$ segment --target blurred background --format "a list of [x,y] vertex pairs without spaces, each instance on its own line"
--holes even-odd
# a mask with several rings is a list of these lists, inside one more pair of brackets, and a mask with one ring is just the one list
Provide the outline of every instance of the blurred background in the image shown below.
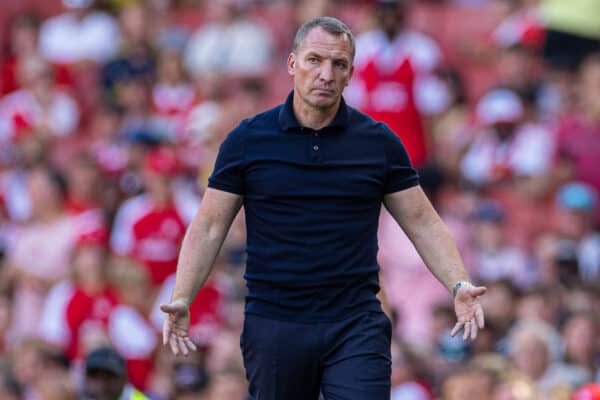
[[[169,300],[179,247],[186,226],[199,206],[220,142],[240,120],[282,102],[292,85],[284,64],[298,25],[321,14],[338,17],[349,25],[358,39],[354,78],[344,94],[348,103],[386,123],[402,138],[422,178],[422,185],[451,230],[474,280],[489,287],[485,296],[486,328],[472,344],[448,336],[455,321],[450,296],[428,271],[391,216],[382,212],[379,231],[381,278],[394,322],[392,400],[477,400],[600,399],[600,284],[600,244],[598,202],[600,169],[600,2],[596,0],[214,0],[25,0],[0,4],[0,400],[88,399],[99,386],[127,380],[126,391],[135,387],[153,399],[244,400],[247,386],[239,346],[245,290],[243,216],[237,217],[209,280],[192,306],[192,337],[202,350],[187,358],[171,356],[160,344],[162,316],[156,305]],[[125,360],[125,373],[108,355],[85,358],[90,351],[110,345]]]

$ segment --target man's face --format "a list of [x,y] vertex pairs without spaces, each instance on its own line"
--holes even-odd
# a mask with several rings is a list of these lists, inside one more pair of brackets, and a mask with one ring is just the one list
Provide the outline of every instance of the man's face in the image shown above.
[[294,93],[300,97],[305,104],[318,109],[327,109],[336,106],[344,89],[348,84],[353,73],[352,46],[350,40],[346,35],[334,35],[327,32],[320,27],[314,27],[306,36],[296,51],[291,53],[288,59],[288,73],[294,77]]
[[99,371],[87,371],[85,382],[86,392],[93,400],[111,400],[118,399],[124,389],[126,382],[124,378],[115,375],[109,372],[97,370]]

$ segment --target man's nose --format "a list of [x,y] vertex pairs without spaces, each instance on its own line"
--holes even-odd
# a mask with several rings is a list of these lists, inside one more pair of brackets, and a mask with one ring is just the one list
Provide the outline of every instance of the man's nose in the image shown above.
[[329,82],[333,81],[333,66],[331,62],[330,61],[326,61],[322,63],[320,71],[320,76],[319,76],[322,81]]

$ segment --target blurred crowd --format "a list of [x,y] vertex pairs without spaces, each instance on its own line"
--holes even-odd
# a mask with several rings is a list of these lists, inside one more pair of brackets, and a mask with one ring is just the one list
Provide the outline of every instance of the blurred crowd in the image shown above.
[[26,2],[12,13],[0,6],[1,33],[0,85],[0,400],[111,399],[149,399],[245,400],[246,382],[239,346],[245,291],[243,213],[236,219],[209,280],[191,307],[191,336],[201,349],[189,357],[172,356],[161,344],[162,315],[157,305],[169,301],[180,243],[187,225],[199,206],[221,141],[240,120],[282,102],[292,85],[284,64],[297,26],[315,16],[330,15],[344,20],[357,35],[354,77],[344,96],[348,103],[386,123],[402,138],[421,177],[422,185],[451,230],[474,280],[489,287],[483,301],[487,326],[471,344],[448,335],[455,319],[449,293],[433,278],[402,231],[385,211],[381,214],[379,260],[387,307],[396,327],[392,347],[392,400],[589,400],[600,399],[600,205],[600,3],[596,0],[151,0],[56,0]]

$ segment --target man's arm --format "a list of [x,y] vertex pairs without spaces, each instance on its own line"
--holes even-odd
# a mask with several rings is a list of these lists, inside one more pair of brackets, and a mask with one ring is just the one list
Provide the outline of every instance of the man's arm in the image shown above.
[[[447,228],[419,186],[389,194],[384,197],[384,205],[405,232],[429,269],[438,280],[452,293],[455,284],[462,281],[469,282],[469,278],[457,248]],[[458,288],[454,301],[458,322],[453,331],[454,333],[464,326],[465,330],[463,336],[474,338],[477,333],[477,327],[483,328],[483,313],[479,304],[477,297],[485,292],[485,288],[477,288],[470,285],[464,285]]]
[[185,301],[189,306],[199,289],[206,281],[233,220],[241,208],[243,197],[239,195],[214,189],[208,188],[205,193],[199,210],[188,228],[183,241],[179,256],[177,270],[175,287],[172,296],[172,301],[179,300]]
[[440,282],[451,292],[455,282],[470,280],[456,246],[446,226],[439,216],[422,190],[419,185],[405,190],[393,193],[384,197],[384,205],[401,227],[411,241],[429,269]]
[[184,354],[195,347],[188,337],[189,321],[189,308],[198,290],[206,281],[233,220],[239,211],[243,202],[243,197],[239,195],[214,189],[208,188],[205,193],[198,212],[192,221],[186,232],[179,255],[175,285],[171,298],[171,303],[161,305],[161,310],[168,314],[163,327],[163,344],[170,344],[172,350],[176,355],[180,351]]

